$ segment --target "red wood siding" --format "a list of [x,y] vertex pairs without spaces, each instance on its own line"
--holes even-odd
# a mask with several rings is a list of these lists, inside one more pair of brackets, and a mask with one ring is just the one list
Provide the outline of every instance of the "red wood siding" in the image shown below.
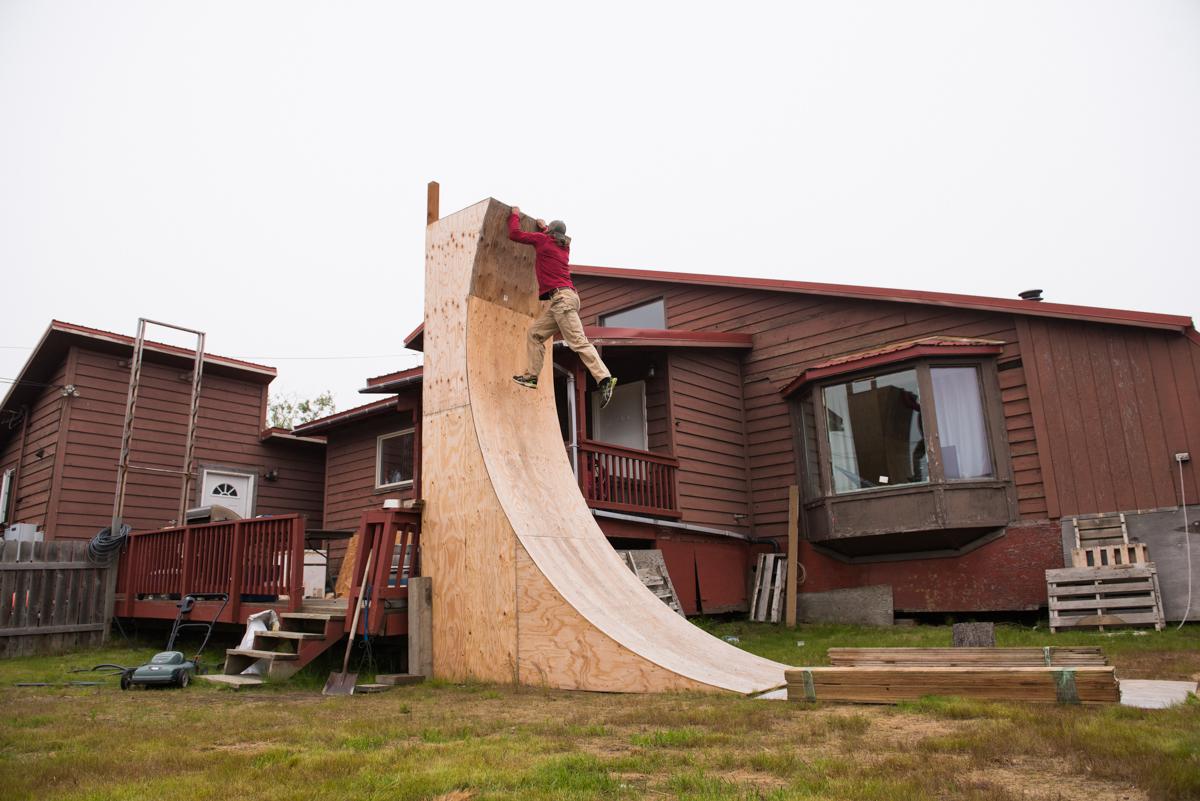
[[[21,449],[21,429],[18,425],[9,434],[0,465],[0,470],[10,467],[18,468],[20,482],[14,486],[14,514],[11,522],[45,523],[58,451],[58,422],[64,407],[61,386],[66,383],[66,362],[46,382],[55,386],[46,387],[29,409],[29,420],[25,446]],[[43,455],[36,455],[40,449]]]
[[[48,399],[55,408],[43,411],[31,434],[27,452],[36,450],[34,431],[39,431],[38,441],[60,435],[65,446],[50,525],[52,536],[60,538],[89,538],[110,521],[128,382],[128,358],[73,347],[67,363],[73,363],[72,381],[79,391],[70,401],[68,427],[58,431],[57,406],[63,402],[56,394]],[[322,514],[323,456],[320,445],[264,443],[259,440],[265,417],[265,386],[222,376],[204,375],[196,442],[197,467],[227,467],[257,474],[255,514],[302,513],[316,524]],[[146,361],[143,366],[131,460],[133,464],[174,469],[182,468],[191,377],[183,370]],[[157,528],[176,518],[180,483],[176,477],[136,474],[129,476],[125,519],[137,529]],[[41,461],[21,477],[22,492],[30,498],[20,510],[19,521],[46,522],[35,509],[49,475]],[[279,472],[277,482],[265,482],[260,476],[273,469]],[[199,495],[198,481],[188,503],[194,505]]]
[[1037,437],[1034,425],[1024,367],[1020,360],[1012,360],[1000,364],[999,380],[1004,414],[1004,420],[1011,460],[1019,514],[1022,519],[1041,520],[1048,518],[1048,510]]
[[[1045,436],[1043,448],[1049,455],[1042,464],[1051,516],[1147,509],[1179,504],[1179,474],[1172,454],[1185,451],[1200,453],[1200,346],[1185,337],[1168,332],[1032,318],[1018,323],[1025,366],[1032,392],[1032,415]],[[1200,497],[1195,468],[1190,464],[1183,469],[1188,498]]]
[[679,460],[677,479],[679,505],[685,521],[739,531],[748,528],[749,500],[740,371],[736,356],[718,351],[703,352],[675,350],[668,356],[674,418],[675,453]]
[[413,427],[413,411],[404,411],[371,418],[330,431],[328,437],[326,460],[326,491],[324,529],[357,529],[363,510],[380,507],[385,499],[392,498],[406,499],[415,497],[412,487],[390,491],[375,490],[377,441],[379,436]]
[[[659,297],[665,298],[668,326],[692,330],[717,330],[752,334],[755,347],[742,357],[742,401],[746,423],[746,451],[750,465],[750,503],[758,536],[782,536],[786,534],[787,487],[796,481],[796,459],[788,408],[778,391],[805,367],[838,356],[859,352],[891,342],[939,334],[1002,340],[1007,344],[999,362],[1011,361],[1020,355],[1012,316],[1007,314],[885,302],[812,297],[760,291],[582,277],[575,279],[582,296],[586,324],[594,323],[599,315]],[[1008,376],[1011,399],[1005,401],[1006,426],[1025,456],[1036,455],[1036,446],[1029,438],[1028,402],[1020,397],[1024,376]],[[1018,482],[1025,512],[1036,517],[1041,496],[1040,473],[1026,458]],[[676,456],[707,461],[707,455],[686,453],[691,446],[678,442]],[[700,396],[713,404],[721,395],[715,388]],[[699,364],[708,364],[714,353],[709,351],[696,355]]]

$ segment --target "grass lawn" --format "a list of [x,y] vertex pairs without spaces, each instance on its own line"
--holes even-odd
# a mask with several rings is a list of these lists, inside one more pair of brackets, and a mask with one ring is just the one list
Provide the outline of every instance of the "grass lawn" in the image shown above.
[[[330,665],[313,666],[291,682],[238,692],[197,683],[186,690],[120,691],[112,678],[99,687],[16,688],[16,681],[63,682],[81,677],[65,670],[101,662],[138,664],[156,649],[150,646],[0,661],[0,799],[140,799],[304,801],[320,799],[689,799],[1088,799],[1200,799],[1200,702],[1158,711],[979,703],[933,698],[899,707],[813,705],[698,694],[624,696],[437,682],[376,695],[326,699],[318,693]],[[822,664],[827,646],[946,645],[949,627],[878,629],[816,625],[787,630],[761,624],[700,622],[718,636],[737,637],[743,648],[793,664]],[[1184,679],[1200,673],[1200,625],[1178,633],[1054,635],[1011,626],[999,630],[1002,645],[1097,644],[1104,646],[1121,675]]]

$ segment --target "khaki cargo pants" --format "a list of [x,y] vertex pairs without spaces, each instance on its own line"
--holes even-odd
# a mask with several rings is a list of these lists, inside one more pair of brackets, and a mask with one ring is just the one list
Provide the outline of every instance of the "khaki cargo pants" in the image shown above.
[[561,332],[565,342],[580,358],[597,382],[609,377],[610,373],[594,347],[586,338],[579,315],[580,302],[578,294],[570,289],[558,289],[543,306],[542,310],[529,329],[527,338],[528,358],[528,373],[534,376],[540,375],[545,355],[544,343],[557,331]]

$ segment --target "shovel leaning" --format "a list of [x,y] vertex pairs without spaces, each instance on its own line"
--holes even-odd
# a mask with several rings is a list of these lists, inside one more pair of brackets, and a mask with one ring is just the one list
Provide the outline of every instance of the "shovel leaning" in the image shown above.
[[357,673],[348,673],[348,666],[355,635],[370,571],[373,552],[369,552],[367,558],[363,576],[350,630],[344,658],[342,671],[338,673],[331,673],[323,689],[323,695],[350,695],[354,693],[357,679]]

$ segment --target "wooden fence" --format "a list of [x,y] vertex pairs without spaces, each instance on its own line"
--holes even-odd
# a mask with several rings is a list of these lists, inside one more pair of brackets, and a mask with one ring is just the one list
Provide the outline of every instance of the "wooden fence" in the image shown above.
[[88,561],[86,541],[65,540],[49,542],[0,542],[0,657],[56,652],[100,644],[104,626],[104,595],[109,567],[96,565]]

